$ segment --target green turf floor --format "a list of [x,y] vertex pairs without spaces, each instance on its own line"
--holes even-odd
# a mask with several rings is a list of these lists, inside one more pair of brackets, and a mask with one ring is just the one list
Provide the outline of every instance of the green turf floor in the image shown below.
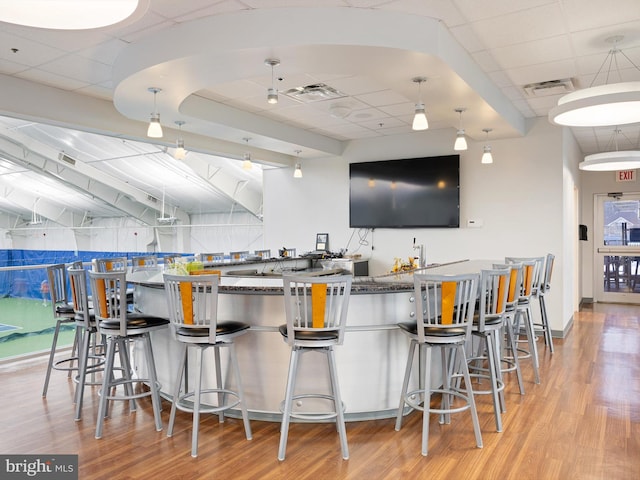
[[[53,317],[53,313],[50,301],[45,307],[42,300],[38,300],[19,298],[0,298],[0,360],[34,353],[50,351],[56,322]],[[58,347],[71,346],[73,342],[75,331],[75,324],[65,324],[58,340]],[[17,327],[16,329],[4,330],[4,326]]]

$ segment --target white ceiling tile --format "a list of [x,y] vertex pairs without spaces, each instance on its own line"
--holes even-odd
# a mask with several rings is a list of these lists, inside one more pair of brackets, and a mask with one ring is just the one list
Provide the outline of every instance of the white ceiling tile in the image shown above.
[[475,32],[483,39],[486,46],[490,49],[556,36],[560,33],[566,33],[558,4],[552,3],[546,5],[498,17],[491,18],[473,23],[472,26]]
[[0,59],[0,73],[7,75],[12,75],[25,70],[29,68],[28,66],[18,63],[10,61],[4,59]]
[[486,49],[486,47],[480,39],[472,27],[468,24],[464,24],[450,29],[452,34],[464,49],[471,53],[475,53]]
[[597,54],[576,58],[577,70],[580,75],[587,76],[592,80],[597,73],[598,77],[598,84],[610,83],[620,81],[624,81],[619,77],[633,77],[635,72],[639,72],[638,68],[640,65],[640,48],[635,48],[631,49],[625,49],[622,54],[616,54],[616,59],[612,62],[608,54]]
[[493,49],[492,53],[497,62],[506,70],[522,67],[528,65],[532,65],[555,61],[564,60],[571,58],[571,49],[568,40],[566,36],[560,36],[545,39],[533,42],[528,42],[510,46]]
[[483,71],[488,72],[494,72],[498,70],[501,70],[501,66],[497,63],[491,51],[486,50],[482,50],[474,53],[472,55],[473,58]]
[[379,109],[388,115],[395,117],[399,117],[399,116],[411,114],[412,115],[415,108],[415,102],[405,102],[407,103],[384,106],[379,107]]
[[506,72],[506,71],[501,70],[499,71],[495,71],[488,73],[489,78],[499,87],[503,88],[511,86],[513,82],[512,81]]
[[35,82],[51,86],[65,90],[73,91],[88,86],[88,82],[83,82],[78,80],[37,69],[30,69],[17,73],[16,77]]
[[122,51],[128,44],[124,41],[120,39],[109,39],[107,41],[81,49],[76,52],[75,53],[81,57],[94,60],[111,66],[115,60]]
[[[46,45],[27,39],[12,35],[0,30],[0,43],[3,47],[0,51],[0,58],[22,64],[34,67],[68,53],[62,49]],[[13,48],[19,50],[15,53],[11,52]]]
[[602,0],[563,0],[562,5],[563,10],[566,16],[570,31],[574,32],[603,26],[604,25],[614,25],[623,23],[634,17],[636,18],[640,17],[640,2],[637,0],[620,0],[607,4],[603,4]]
[[379,92],[367,94],[357,95],[355,98],[371,106],[377,107],[405,103],[408,99],[402,95],[398,93],[391,90],[385,90]]
[[623,39],[619,42],[618,47],[625,51],[640,47],[640,20],[634,18],[634,21],[618,24],[614,26],[610,26],[572,33],[570,37],[576,56],[601,55],[603,59],[606,55],[616,44],[611,41],[612,37],[623,36]]
[[555,0],[494,0],[490,1],[464,0],[453,0],[459,9],[470,22],[476,21],[499,16],[503,16],[511,13],[533,8],[550,3],[555,3]]
[[180,21],[184,21],[190,18],[195,18],[218,13],[226,13],[232,11],[240,10],[247,7],[238,1],[226,1],[216,2],[213,6],[211,0],[190,0],[187,2],[177,2],[174,0],[154,0],[151,5],[153,12],[166,18]]
[[372,78],[360,76],[353,76],[349,77],[334,79],[329,85],[350,96],[354,96],[380,91],[386,90],[386,86]]
[[382,10],[399,11],[409,14],[418,15],[440,19],[444,21],[446,25],[453,26],[465,23],[465,17],[460,11],[454,2],[450,0],[396,0],[394,1],[380,2],[378,9]]
[[381,130],[395,128],[406,128],[407,124],[395,118],[387,117],[385,118],[379,118],[379,119],[360,122],[358,124],[366,128],[374,130]]
[[505,73],[515,85],[522,86],[527,84],[569,78],[573,78],[577,73],[577,69],[574,60],[568,59],[555,62],[544,63],[540,63],[506,70]]
[[77,54],[69,54],[48,63],[42,64],[39,68],[44,71],[53,73],[61,76],[70,77],[83,82],[91,84],[96,84],[104,82],[111,79],[111,67],[105,64],[86,59],[82,62]]
[[93,84],[74,90],[79,93],[106,100],[111,100],[113,92],[112,88],[106,87],[107,86]]
[[133,42],[138,39],[153,32],[159,31],[163,28],[168,28],[175,24],[173,21],[168,21],[163,17],[151,11],[150,11],[134,24],[125,24],[121,26],[116,26],[109,29],[109,33],[111,36],[123,39],[129,42]]

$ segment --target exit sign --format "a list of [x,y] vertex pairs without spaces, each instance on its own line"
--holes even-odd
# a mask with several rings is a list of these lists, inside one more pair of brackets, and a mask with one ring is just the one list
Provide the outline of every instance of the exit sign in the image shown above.
[[619,182],[635,182],[636,178],[635,174],[635,170],[623,170],[621,171],[617,171],[616,174],[616,181]]

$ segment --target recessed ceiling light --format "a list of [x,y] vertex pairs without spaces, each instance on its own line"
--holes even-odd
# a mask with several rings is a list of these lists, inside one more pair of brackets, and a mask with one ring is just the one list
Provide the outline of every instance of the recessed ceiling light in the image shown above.
[[68,0],[62,1],[40,0],[0,0],[0,21],[24,26],[40,28],[66,30],[76,30],[100,28],[120,22],[131,16],[138,8],[139,0]]

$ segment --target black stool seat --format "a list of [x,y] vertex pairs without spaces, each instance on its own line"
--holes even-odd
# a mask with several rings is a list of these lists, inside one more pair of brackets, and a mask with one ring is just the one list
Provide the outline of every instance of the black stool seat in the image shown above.
[[[337,330],[328,330],[324,331],[295,331],[294,336],[295,340],[314,340],[318,341],[331,340],[337,340],[339,334]],[[288,337],[287,326],[286,324],[279,326],[279,331],[282,336],[286,339]]]
[[[169,324],[169,320],[160,317],[156,317],[137,314],[127,315],[127,330],[132,329],[132,330],[153,327],[157,327]],[[104,320],[100,322],[100,328],[104,330],[120,330],[120,322],[117,320]]]
[[[218,322],[216,326],[216,335],[228,335],[240,332],[249,329],[251,325],[237,321],[225,321],[223,322]],[[181,327],[176,330],[177,335],[192,337],[209,337],[210,331],[209,327],[195,328],[189,328]]]
[[55,309],[57,315],[72,315],[74,314],[74,310],[72,305],[57,305],[56,304]]
[[[467,334],[464,328],[452,327],[454,328],[446,328],[425,326],[424,329],[425,336],[444,337],[450,337],[463,336]],[[417,322],[403,322],[396,325],[403,330],[412,335],[417,335]]]

